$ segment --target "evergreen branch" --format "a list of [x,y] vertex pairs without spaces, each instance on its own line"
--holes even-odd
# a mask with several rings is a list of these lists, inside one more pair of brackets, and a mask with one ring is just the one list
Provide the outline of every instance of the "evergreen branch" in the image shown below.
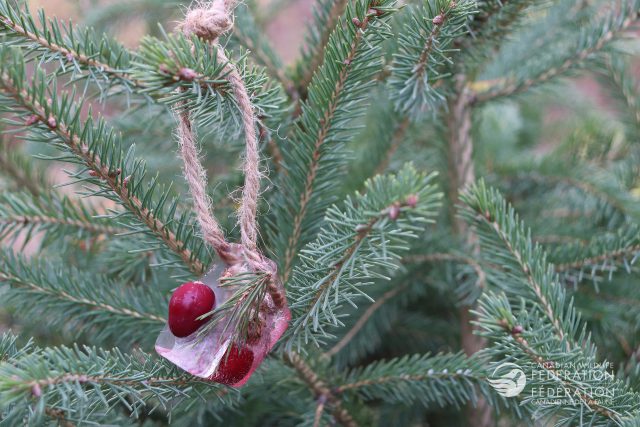
[[386,35],[385,17],[389,15],[394,0],[358,0],[348,6],[346,15],[332,34],[325,50],[327,57],[310,84],[308,101],[302,105],[302,114],[297,123],[292,142],[283,150],[284,160],[283,166],[287,173],[282,176],[280,188],[287,188],[287,194],[270,204],[276,208],[275,222],[270,231],[276,246],[276,254],[281,263],[279,270],[284,282],[288,281],[300,248],[313,237],[321,223],[322,215],[333,199],[332,188],[340,176],[337,172],[344,164],[347,157],[343,145],[348,139],[347,124],[363,113],[363,100],[374,83],[373,79],[377,68],[381,65],[381,44]]
[[63,410],[46,407],[43,412],[49,417],[57,421],[58,425],[65,427],[75,427],[76,425],[66,419],[65,414]]
[[412,403],[417,401],[428,407],[432,403],[442,406],[449,404],[458,407],[467,402],[477,403],[477,386],[483,395],[492,400],[492,406],[497,406],[497,400],[488,383],[483,361],[476,357],[468,357],[461,353],[456,354],[422,355],[405,356],[387,361],[378,361],[361,368],[353,370],[347,375],[347,382],[335,388],[338,393],[356,393],[365,400],[381,400],[391,403]]
[[308,92],[310,84],[316,72],[323,62],[325,53],[325,49],[330,39],[331,33],[339,22],[340,16],[346,11],[348,0],[321,0],[314,5],[313,18],[310,22],[301,58],[297,61],[296,82],[299,92],[305,100]]
[[289,295],[293,318],[289,332],[291,345],[293,339],[316,342],[327,335],[326,327],[343,325],[337,313],[344,302],[356,307],[354,300],[367,295],[360,289],[376,278],[386,279],[385,273],[396,269],[400,253],[406,250],[406,241],[422,230],[420,224],[428,223],[439,203],[440,195],[431,183],[434,175],[427,177],[417,174],[412,167],[407,166],[395,176],[377,176],[365,184],[365,194],[356,193],[354,198],[348,197],[344,203],[344,210],[340,210],[335,206],[329,209],[325,221],[327,225],[323,228],[315,242],[309,244],[302,252],[302,263],[297,266],[289,286]]
[[297,353],[293,352],[285,353],[285,362],[295,369],[297,374],[302,378],[317,399],[327,402],[333,407],[332,412],[333,417],[342,425],[346,427],[356,427],[358,425],[351,415],[342,405],[340,398],[332,393],[331,389],[311,368]]
[[[74,269],[61,266],[49,261],[27,261],[5,249],[0,254],[0,281],[7,283],[12,287],[5,302],[20,307],[23,315],[29,314],[37,318],[45,317],[65,327],[93,325],[99,326],[95,333],[99,337],[114,337],[120,340],[132,337],[137,340],[149,339],[166,320],[163,314],[165,310],[164,298],[152,298],[147,290],[140,288],[129,288],[117,285],[107,278],[94,273],[90,275],[82,274]],[[50,316],[54,312],[60,316]]]
[[348,345],[349,343],[367,323],[368,321],[380,307],[406,289],[406,286],[398,286],[386,292],[365,310],[363,314],[348,332],[343,336],[339,342],[334,345],[331,349],[324,353],[325,356],[330,357],[338,353]]
[[281,60],[271,46],[263,31],[261,31],[249,7],[241,5],[235,8],[235,20],[233,30],[233,40],[235,40],[246,49],[250,51],[255,62],[265,67],[266,72],[271,76],[279,81],[286,91],[291,99],[295,100],[299,97],[295,85],[286,74]]
[[[620,381],[607,377],[604,366],[596,367],[603,376],[576,379],[570,376],[570,369],[561,370],[563,366],[593,366],[596,362],[596,349],[580,322],[580,318],[571,301],[567,301],[565,289],[558,283],[557,277],[540,246],[533,244],[528,232],[513,210],[497,192],[486,188],[482,181],[465,192],[462,199],[466,206],[463,216],[474,227],[479,239],[482,259],[490,282],[503,290],[499,293],[487,292],[481,297],[476,324],[482,329],[482,335],[492,340],[493,344],[486,352],[493,357],[516,361],[527,374],[527,387],[536,390],[546,387],[560,387],[564,392],[563,396],[581,402],[580,406],[558,405],[538,401],[537,417],[558,417],[558,423],[576,419],[587,410],[593,425],[609,425],[609,421],[618,422],[621,416],[640,410],[638,396]],[[606,403],[599,402],[593,394],[594,387],[601,387],[614,393]],[[536,369],[543,369],[551,374],[547,376],[536,374]]]
[[372,99],[380,100],[369,107],[361,132],[353,143],[355,145],[353,159],[349,165],[347,179],[343,184],[342,194],[348,194],[354,191],[361,190],[365,181],[377,174],[382,174],[386,172],[397,150],[406,139],[409,133],[411,122],[407,117],[402,117],[396,113],[392,104],[387,101],[389,95],[386,86],[379,85],[372,95]]
[[30,340],[23,346],[18,346],[18,341],[19,337],[15,335],[10,332],[4,332],[0,337],[0,363],[3,363],[19,357],[31,351],[33,342]]
[[622,264],[627,272],[631,273],[631,268],[640,253],[640,229],[635,223],[624,226],[615,232],[594,237],[585,244],[569,244],[556,247],[550,254],[550,259],[555,265],[555,271],[568,280],[576,284],[581,281],[586,272],[594,281],[598,272],[608,273],[609,277],[618,270],[617,265]]
[[[548,372],[552,373],[554,377],[559,379],[559,383],[563,386],[564,389],[568,389],[573,386],[571,379],[563,379],[563,374],[551,364],[536,352],[520,334],[513,334],[515,335],[514,339],[526,354],[539,366],[543,366]],[[578,398],[583,402],[594,412],[611,419],[619,419],[618,414],[603,405],[599,404],[597,400],[586,393],[582,393],[579,389],[576,392]],[[511,327],[508,332],[511,333]]]
[[[164,39],[145,37],[142,41],[139,51],[134,55],[117,42],[103,36],[99,37],[90,29],[79,29],[71,25],[62,24],[57,20],[47,20],[43,12],[39,13],[40,25],[36,24],[28,10],[22,11],[13,7],[8,0],[1,0],[0,5],[0,32],[4,32],[15,45],[25,48],[32,57],[59,64],[59,69],[51,72],[56,75],[72,72],[75,80],[87,78],[98,86],[103,97],[108,93],[102,85],[129,93],[140,94],[173,106],[197,104],[197,116],[205,126],[215,120],[224,129],[236,129],[238,114],[224,71],[225,64],[220,64],[216,61],[215,48],[200,39],[189,40],[181,35],[169,36],[163,33]],[[254,69],[246,65],[246,57],[242,56],[235,66],[242,74],[258,117],[266,121],[267,128],[276,128],[279,124],[276,118],[285,108],[285,99],[279,86],[272,84],[261,69]],[[177,91],[180,87],[191,90]]]
[[24,244],[28,243],[37,231],[44,231],[47,235],[43,243],[58,238],[63,238],[75,234],[78,238],[87,235],[105,234],[110,236],[127,233],[127,229],[115,226],[106,218],[95,218],[99,215],[95,210],[80,203],[74,203],[66,197],[53,193],[36,197],[30,194],[10,193],[0,195],[0,240],[13,236],[17,237],[20,232],[27,230]]
[[389,166],[394,155],[399,147],[404,141],[410,122],[408,118],[403,118],[397,125],[394,131],[389,145],[381,162],[377,165],[376,170],[376,174],[381,174],[385,172]]
[[493,0],[491,1],[481,1],[478,6],[479,12],[470,24],[473,38],[467,38],[463,51],[467,58],[475,58],[471,61],[460,60],[466,67],[470,63],[474,68],[483,63],[480,59],[490,60],[503,42],[510,40],[509,36],[517,31],[527,16],[527,9],[540,4],[544,4],[544,0]]
[[[502,267],[504,274],[517,274],[520,278],[518,284],[530,292],[518,291],[524,295],[534,298],[561,341],[565,342],[569,350],[572,343],[565,340],[566,332],[561,322],[563,309],[563,300],[559,300],[555,297],[562,292],[558,290],[559,286],[554,281],[553,272],[546,264],[546,256],[539,246],[532,246],[524,227],[512,207],[508,206],[500,194],[496,190],[486,188],[483,180],[461,195],[461,199],[465,204],[468,210],[462,212],[462,217],[470,224],[474,225],[480,237],[480,243],[487,246],[496,240],[502,245],[501,252],[493,255],[500,260],[496,265],[508,264]],[[491,271],[495,272],[495,268],[491,270],[484,269],[489,277]]]
[[476,274],[477,277],[476,286],[480,288],[486,288],[486,275],[481,265],[474,259],[467,256],[450,253],[430,253],[432,254],[416,255],[411,255],[403,258],[403,263],[420,263],[427,262],[450,261],[464,263],[470,266]]
[[54,19],[48,20],[41,9],[38,15],[39,24],[36,23],[28,9],[23,11],[15,8],[10,0],[1,0],[0,5],[0,34],[7,36],[10,43],[27,49],[31,53],[38,53],[48,62],[58,63],[62,73],[68,72],[77,73],[82,69],[91,71],[86,76],[100,87],[105,83],[109,86],[116,84],[121,86],[128,91],[138,83],[129,78],[127,71],[130,65],[131,53],[119,43],[105,36],[97,37],[91,29],[80,30],[70,25],[65,25]]
[[[162,221],[163,208],[169,195],[165,193],[160,198],[156,206],[152,205],[153,193],[157,184],[157,179],[152,182],[147,191],[143,189],[141,180],[145,173],[142,161],[134,161],[130,171],[128,163],[131,151],[125,156],[120,148],[120,141],[101,119],[95,126],[90,118],[84,123],[80,122],[79,114],[81,107],[74,104],[64,94],[59,100],[55,90],[47,97],[47,80],[38,72],[30,88],[24,89],[24,66],[19,55],[14,54],[12,59],[8,60],[9,52],[3,51],[3,68],[0,74],[0,87],[12,105],[35,117],[34,130],[41,133],[43,141],[50,142],[53,135],[58,140],[57,147],[64,147],[73,157],[64,160],[82,163],[88,169],[90,177],[80,179],[95,184],[108,192],[145,226],[149,232],[162,241],[170,250],[174,252],[193,273],[200,275],[205,271],[205,265],[198,258],[202,245],[193,241],[193,235],[184,226],[187,218],[183,214],[182,222],[175,228],[171,222]],[[172,216],[177,207],[175,200],[168,211]],[[188,247],[196,247],[197,253]],[[97,194],[107,195],[101,191]]]
[[399,51],[394,55],[389,82],[392,98],[398,111],[413,118],[419,118],[424,111],[435,110],[445,101],[445,93],[436,87],[452,74],[447,69],[452,62],[450,55],[453,51],[447,47],[457,38],[466,32],[468,18],[475,12],[475,1],[430,0],[419,8],[407,8],[408,17],[398,41]]
[[601,80],[605,81],[610,89],[610,93],[617,99],[621,99],[621,110],[625,116],[631,116],[631,128],[637,133],[640,129],[640,100],[637,94],[637,82],[633,75],[633,72],[625,60],[613,55],[609,55],[603,59],[602,70],[600,70]]
[[[188,38],[181,34],[164,34],[164,38],[146,37],[142,39],[138,53],[132,64],[131,77],[139,82],[140,92],[148,95],[181,111],[186,110],[190,111],[193,119],[197,119],[202,127],[216,123],[223,130],[233,129],[232,133],[239,134],[240,113],[227,78],[227,64],[219,62],[216,51],[220,47],[197,38]],[[274,84],[267,76],[262,68],[250,67],[247,63],[247,54],[243,53],[233,66],[240,71],[257,118],[265,121],[268,128],[278,128],[281,113],[287,110],[285,97],[281,86]]]
[[123,404],[137,418],[147,406],[162,408],[170,412],[189,397],[197,396],[201,398],[213,391],[228,404],[233,404],[233,399],[225,390],[191,376],[139,350],[131,355],[125,355],[116,349],[110,351],[88,347],[78,348],[55,347],[33,350],[28,354],[0,364],[0,404],[10,410],[10,416],[17,418],[21,416],[34,421],[48,408],[55,410],[64,410],[67,420],[81,423],[89,420],[93,413],[102,408],[106,411]]
[[0,173],[10,178],[19,188],[23,188],[28,191],[34,196],[38,196],[44,187],[46,187],[46,179],[43,173],[36,171],[31,162],[16,150],[10,148],[5,139],[0,136]]
[[529,76],[508,80],[497,88],[493,87],[485,91],[476,94],[473,102],[478,103],[490,101],[502,97],[509,96],[526,91],[533,87],[544,83],[571,70],[585,61],[593,58],[595,54],[604,49],[636,23],[640,12],[637,0],[623,0],[618,11],[611,11],[608,16],[601,21],[596,29],[598,33],[594,36],[589,33],[595,30],[591,28],[584,29],[572,56],[568,57],[558,66],[540,68],[540,73]]
[[[604,218],[614,225],[630,221],[636,221],[640,216],[640,207],[629,189],[638,170],[638,164],[634,155],[610,168],[606,169],[595,166],[576,163],[574,159],[568,159],[556,153],[552,153],[541,162],[529,163],[516,163],[510,171],[518,171],[517,175],[507,178],[518,183],[526,182],[538,191],[567,191],[578,190],[581,195],[577,208],[582,211],[588,212],[600,221]],[[570,161],[574,163],[569,168]],[[592,209],[595,203],[596,209]]]

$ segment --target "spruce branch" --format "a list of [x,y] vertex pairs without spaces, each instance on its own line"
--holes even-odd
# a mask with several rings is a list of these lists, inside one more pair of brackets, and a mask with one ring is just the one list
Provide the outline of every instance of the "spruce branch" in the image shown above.
[[386,402],[407,404],[417,401],[428,407],[433,404],[440,406],[451,405],[458,407],[468,402],[477,403],[478,391],[490,400],[492,407],[497,407],[499,399],[487,382],[486,361],[474,356],[469,357],[461,353],[456,354],[422,355],[406,356],[386,361],[377,361],[362,368],[354,369],[347,374],[346,383],[337,387],[336,391],[341,394],[356,394],[366,400],[375,400],[380,399]]
[[43,173],[35,169],[32,162],[16,149],[9,147],[7,140],[0,134],[0,173],[13,181],[18,187],[26,190],[34,196],[38,196],[48,185],[47,180]]
[[391,141],[387,149],[384,154],[382,161],[377,165],[376,169],[375,174],[381,174],[385,172],[389,166],[390,163],[393,156],[404,140],[405,137],[410,124],[409,118],[405,118],[400,120],[395,129],[391,138]]
[[622,101],[620,110],[624,115],[631,118],[628,123],[629,127],[635,131],[631,134],[636,136],[640,128],[640,100],[637,94],[637,90],[638,84],[629,65],[626,60],[615,55],[608,55],[603,58],[600,71],[601,81],[604,81],[614,98]]
[[303,100],[307,97],[310,84],[316,72],[323,62],[325,58],[325,49],[329,41],[331,33],[336,27],[342,14],[344,13],[347,7],[348,0],[321,0],[316,3],[314,7],[313,14],[314,19],[310,21],[301,58],[297,61],[296,78],[296,84],[299,92]]
[[434,111],[446,101],[445,87],[439,88],[451,74],[449,69],[452,62],[451,55],[453,50],[448,47],[455,39],[466,33],[467,22],[475,10],[475,1],[431,0],[416,8],[408,7],[406,12],[408,16],[399,37],[399,51],[394,55],[389,82],[391,97],[398,111],[415,119],[423,115],[425,111]]
[[[386,173],[396,152],[407,139],[411,126],[409,118],[403,117],[396,113],[391,102],[376,102],[368,109],[362,130],[355,141],[354,158],[350,163],[346,182],[343,189],[343,194],[348,194],[354,191],[362,189],[364,182],[377,174]],[[383,85],[379,85],[372,95],[372,99],[388,99],[388,92]]]
[[331,357],[343,350],[367,323],[372,316],[388,301],[392,299],[408,288],[405,286],[398,286],[386,292],[365,310],[361,316],[357,321],[340,340],[331,349],[324,353],[324,356]]
[[[163,38],[148,37],[143,38],[136,56],[132,62],[131,77],[140,83],[140,92],[182,111],[190,111],[193,119],[197,119],[200,126],[215,124],[223,131],[229,131],[233,134],[239,134],[240,113],[237,107],[231,86],[227,78],[227,64],[220,61],[216,50],[222,48],[195,37],[190,38],[180,34],[163,34]],[[285,97],[281,86],[272,82],[261,68],[250,66],[247,62],[248,56],[247,52],[241,52],[239,59],[235,60],[233,65],[239,72],[245,84],[257,117],[269,128],[277,128],[283,111],[287,110]]]
[[[164,316],[165,308],[164,298],[151,296],[149,291],[143,288],[124,287],[99,274],[83,274],[72,268],[65,267],[49,260],[28,261],[4,248],[0,253],[0,281],[9,284],[11,289],[4,302],[20,308],[21,315],[30,315],[34,318],[47,318],[51,322],[66,327],[98,326],[95,333],[99,338],[112,337],[121,340],[132,338],[137,341],[146,340],[166,321]],[[58,317],[51,314],[57,313]]]
[[121,86],[129,92],[136,82],[130,80],[126,71],[130,64],[131,53],[120,44],[113,40],[104,36],[98,38],[91,29],[80,30],[70,25],[66,25],[55,19],[49,20],[41,9],[38,14],[38,23],[28,9],[21,10],[13,6],[12,2],[8,0],[1,0],[0,5],[0,33],[8,38],[10,44],[18,46],[28,50],[32,56],[41,56],[45,61],[59,64],[60,71],[64,73],[68,72],[77,73],[82,69],[91,71],[87,74],[83,74],[81,78],[89,78],[101,88],[106,84],[108,89],[113,83]]
[[13,237],[18,237],[19,233],[26,231],[25,245],[39,232],[43,231],[46,235],[42,242],[45,244],[54,240],[72,236],[79,238],[98,235],[106,235],[110,236],[127,233],[127,229],[116,225],[107,218],[96,218],[99,214],[96,210],[78,202],[72,202],[69,198],[53,193],[36,197],[26,193],[8,193],[0,195],[0,240]]
[[576,44],[573,48],[573,54],[565,58],[561,64],[556,66],[542,67],[538,66],[534,68],[538,74],[517,76],[512,78],[508,78],[502,83],[476,94],[474,102],[481,103],[527,91],[533,87],[547,82],[579,66],[584,62],[592,59],[601,51],[606,48],[614,41],[620,37],[636,23],[640,12],[640,7],[637,0],[623,0],[620,7],[611,9],[604,18],[600,20],[594,28],[586,28],[581,31],[581,36],[577,39]]
[[339,312],[345,302],[357,308],[355,300],[367,296],[361,288],[371,283],[372,278],[386,279],[386,273],[398,268],[397,260],[406,249],[407,240],[413,238],[430,219],[439,205],[440,196],[432,182],[434,175],[426,177],[415,172],[412,167],[407,166],[395,176],[377,176],[365,184],[365,193],[346,198],[342,211],[336,206],[329,209],[325,220],[326,224],[315,241],[302,250],[302,262],[296,268],[289,285],[289,295],[292,312],[292,324],[288,332],[290,347],[296,339],[299,345],[310,340],[317,344],[328,335],[327,327],[343,326]]
[[[9,39],[11,44],[21,48],[27,52],[26,57],[57,64],[58,68],[50,72],[56,75],[72,73],[72,81],[86,79],[98,86],[102,99],[111,94],[124,93],[128,95],[139,94],[152,101],[172,105],[197,104],[199,116],[203,126],[216,120],[222,130],[236,129],[238,115],[234,100],[229,90],[224,65],[215,60],[215,49],[200,40],[189,40],[180,35],[169,36],[163,32],[162,38],[144,37],[138,51],[132,53],[115,41],[105,36],[97,36],[92,29],[80,29],[70,24],[64,24],[55,19],[47,19],[43,11],[39,11],[39,23],[36,23],[28,9],[22,10],[12,7],[10,0],[1,0],[0,5],[0,29]],[[279,124],[279,114],[286,109],[281,87],[268,79],[262,69],[248,67],[244,53],[235,65],[240,70],[247,85],[258,116],[267,128],[276,128]],[[179,88],[189,89],[180,92]]]
[[252,53],[251,58],[257,63],[265,67],[266,72],[280,83],[292,100],[298,99],[299,95],[294,83],[284,71],[284,67],[280,58],[273,49],[264,33],[259,27],[253,14],[250,7],[243,5],[239,5],[235,10],[235,19],[231,41],[236,41],[247,50]]
[[328,403],[332,406],[332,415],[340,424],[346,427],[356,427],[358,425],[351,415],[342,405],[340,397],[335,395],[330,388],[312,369],[302,358],[301,356],[294,352],[289,352],[284,355],[285,362],[295,369],[297,374],[299,375],[311,390],[315,397],[320,401]]
[[640,253],[640,227],[634,224],[623,226],[614,233],[607,233],[594,237],[585,243],[560,245],[550,252],[550,261],[555,264],[555,270],[561,277],[569,282],[576,284],[582,281],[587,276],[596,282],[599,273],[607,274],[609,278],[622,266],[626,272],[631,273],[632,267]]
[[465,54],[465,59],[459,58],[463,65],[468,69],[467,73],[472,74],[470,68],[475,68],[492,58],[495,53],[505,41],[509,40],[511,35],[516,33],[526,19],[528,10],[538,5],[544,5],[544,0],[490,0],[478,2],[478,13],[470,24],[472,37],[461,42],[465,45],[461,51]]
[[65,411],[65,418],[72,422],[87,422],[98,410],[113,411],[116,406],[123,405],[137,418],[145,408],[160,409],[170,412],[188,398],[198,397],[204,399],[206,395],[214,394],[227,405],[233,405],[235,397],[220,387],[190,376],[139,350],[128,356],[116,349],[106,350],[90,347],[77,348],[53,347],[54,348],[33,349],[29,353],[0,364],[0,404],[9,409],[13,417],[25,416],[34,421],[38,419],[47,408]]
[[381,64],[381,43],[387,37],[385,20],[392,10],[393,0],[359,0],[347,7],[346,15],[332,34],[325,50],[325,61],[316,74],[310,86],[308,100],[302,106],[302,114],[298,120],[292,140],[282,151],[284,156],[283,168],[287,173],[283,175],[278,187],[287,189],[286,193],[270,204],[275,207],[275,219],[270,231],[277,256],[281,263],[280,270],[284,282],[288,282],[300,248],[314,236],[321,223],[322,216],[334,197],[333,185],[338,182],[339,172],[347,158],[344,147],[349,137],[348,124],[363,113],[364,99],[372,86],[375,73]]
[[[580,401],[580,406],[567,406],[541,403],[536,416],[545,418],[555,416],[564,421],[575,419],[585,410],[593,420],[592,425],[609,425],[609,421],[618,422],[621,417],[639,411],[638,396],[620,381],[604,376],[603,366],[595,368],[603,372],[597,381],[592,378],[569,378],[565,372],[556,370],[556,366],[571,363],[575,366],[593,366],[596,362],[596,350],[580,321],[580,317],[557,278],[541,247],[532,243],[529,233],[514,211],[496,191],[487,188],[482,180],[461,197],[466,206],[462,215],[474,227],[479,239],[482,260],[490,283],[502,292],[487,292],[480,300],[477,325],[481,328],[482,334],[493,342],[486,352],[492,357],[503,360],[514,360],[528,373],[526,377],[534,379],[526,387],[562,387],[568,398]],[[592,392],[596,386],[614,391],[613,397],[607,403],[599,402]],[[542,379],[534,373],[535,369],[543,369],[553,374]]]
[[[538,162],[518,162],[511,167],[499,172],[505,175],[510,175],[507,180],[508,185],[529,185],[532,190],[541,191],[550,191],[579,192],[580,196],[577,201],[572,203],[569,208],[577,210],[595,217],[600,221],[605,220],[614,227],[620,226],[623,222],[636,221],[640,216],[640,209],[635,198],[630,190],[638,170],[638,163],[634,154],[623,161],[611,164],[606,168],[591,164],[578,163],[573,159],[568,159],[559,152],[555,152]],[[511,172],[519,172],[514,176]],[[567,204],[562,203],[563,209]]]
[[12,108],[16,107],[35,118],[33,129],[41,135],[43,141],[50,143],[53,135],[56,147],[62,148],[73,156],[64,160],[82,164],[90,176],[79,178],[83,171],[76,175],[82,182],[89,182],[103,189],[94,194],[109,196],[123,206],[146,227],[146,232],[151,233],[173,251],[193,273],[199,275],[204,272],[205,266],[200,259],[202,248],[201,242],[194,242],[193,230],[184,226],[190,220],[183,215],[180,222],[168,218],[174,217],[177,206],[177,200],[170,204],[165,221],[160,216],[165,216],[165,207],[169,194],[165,193],[156,199],[153,195],[157,185],[157,178],[150,183],[148,188],[144,188],[142,179],[146,173],[142,161],[130,159],[131,150],[125,155],[122,150],[120,140],[102,119],[94,125],[91,116],[85,123],[80,120],[81,107],[75,104],[64,94],[60,95],[48,90],[48,82],[44,75],[37,72],[30,87],[25,88],[24,64],[16,51],[3,52],[3,65],[0,74],[0,89],[5,94],[4,105],[9,101]]

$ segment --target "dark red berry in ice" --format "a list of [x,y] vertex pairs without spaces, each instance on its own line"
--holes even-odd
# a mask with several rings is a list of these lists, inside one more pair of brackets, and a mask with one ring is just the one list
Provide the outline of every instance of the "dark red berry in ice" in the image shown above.
[[211,311],[215,306],[215,294],[212,289],[200,282],[188,282],[183,284],[174,291],[169,303],[169,311],[168,322],[171,332],[178,337],[185,337],[191,334],[207,322],[207,319],[198,320],[199,317]]
[[210,378],[212,381],[227,385],[232,385],[243,379],[249,372],[252,366],[254,358],[253,351],[246,347],[240,347],[233,343],[228,353],[228,354],[223,357],[215,373]]

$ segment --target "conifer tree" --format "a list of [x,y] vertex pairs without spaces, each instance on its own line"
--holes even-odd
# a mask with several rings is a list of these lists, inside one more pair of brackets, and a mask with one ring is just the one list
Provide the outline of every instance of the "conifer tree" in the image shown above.
[[[355,426],[470,425],[640,426],[640,273],[635,263],[640,253],[640,101],[634,68],[640,1],[631,0],[317,0],[299,59],[285,67],[264,28],[288,0],[264,2],[223,0],[190,4],[157,0],[93,2],[79,24],[60,20],[17,0],[0,0],[0,326],[6,330],[0,337],[0,425]],[[214,371],[201,376],[157,350],[167,336],[187,361],[211,358]],[[116,40],[119,23],[143,19],[148,32],[133,49]],[[592,102],[574,77],[596,82],[607,106]]]

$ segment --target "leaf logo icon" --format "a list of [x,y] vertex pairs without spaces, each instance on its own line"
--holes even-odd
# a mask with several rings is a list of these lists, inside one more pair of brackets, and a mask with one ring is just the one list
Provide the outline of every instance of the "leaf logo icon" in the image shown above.
[[[526,385],[526,377],[524,371],[517,365],[513,363],[503,363],[496,367],[488,381],[495,390],[501,395],[505,397],[513,397],[519,395]],[[505,373],[498,375],[496,374],[500,371]]]

